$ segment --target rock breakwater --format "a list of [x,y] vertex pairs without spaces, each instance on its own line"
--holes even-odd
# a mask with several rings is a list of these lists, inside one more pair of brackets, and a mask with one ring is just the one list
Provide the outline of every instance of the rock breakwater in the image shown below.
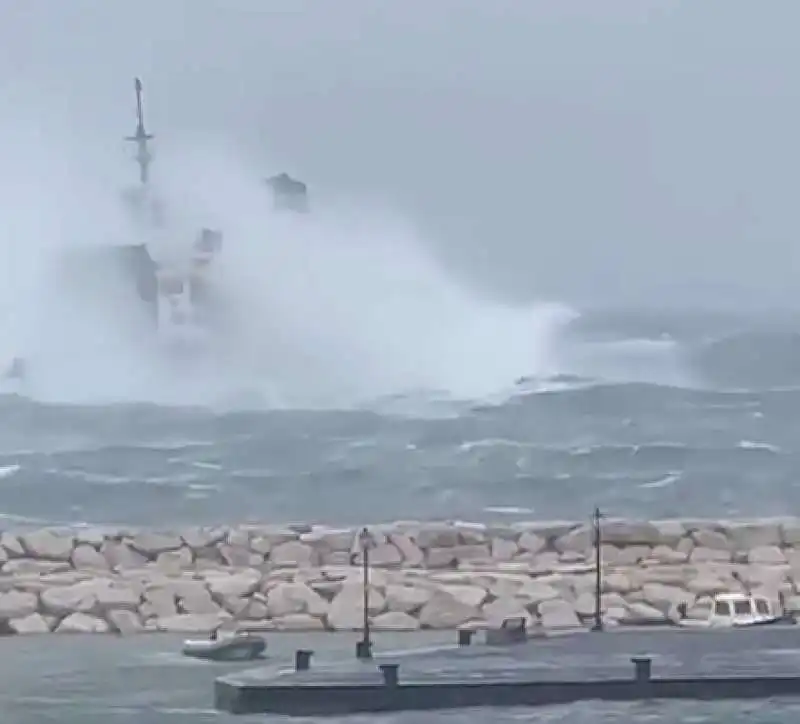
[[[69,633],[205,632],[220,624],[265,630],[356,630],[362,623],[362,582],[360,529],[333,529],[316,526],[247,525],[228,528],[196,528],[173,533],[136,530],[45,529],[0,535],[0,631],[10,634]],[[591,524],[574,522],[531,522],[502,525],[458,522],[427,523],[402,522],[370,527],[370,613],[374,630],[446,629],[494,624],[510,616],[525,616],[533,627],[568,629],[589,625],[594,612],[595,554]],[[691,616],[706,609],[714,593],[745,588],[784,599],[787,609],[800,615],[800,519],[732,521],[693,520],[639,521],[606,519],[602,525],[603,616],[608,626],[674,619],[678,605],[685,603]]]

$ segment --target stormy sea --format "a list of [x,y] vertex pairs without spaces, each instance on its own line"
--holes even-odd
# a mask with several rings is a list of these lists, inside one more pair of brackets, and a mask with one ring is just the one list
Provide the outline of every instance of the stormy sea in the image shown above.
[[[545,333],[549,362],[560,367],[544,374],[522,374],[477,397],[458,396],[443,390],[412,390],[329,407],[272,406],[265,397],[222,397],[194,405],[130,399],[111,402],[36,399],[21,389],[7,392],[0,404],[0,511],[5,527],[51,524],[126,524],[162,527],[246,521],[357,523],[397,519],[459,518],[468,520],[582,517],[596,504],[609,514],[639,516],[750,516],[793,513],[800,502],[797,471],[800,455],[800,320],[788,315],[612,311],[553,316]],[[212,670],[185,665],[174,653],[179,642],[165,636],[133,642],[93,639],[79,644],[83,663],[76,668],[73,644],[20,638],[5,661],[30,660],[47,673],[48,692],[26,679],[3,706],[17,722],[145,722],[220,721],[210,709]],[[785,722],[797,717],[796,703],[764,702],[744,705],[686,703],[557,707],[535,715],[549,722],[734,722]],[[531,712],[511,711],[388,716],[368,719],[391,722],[463,722],[528,720]],[[474,373],[480,362],[465,359],[453,376]]]
[[[800,500],[800,314],[745,309],[607,308],[548,299],[514,302],[460,278],[405,221],[387,213],[321,208],[301,219],[268,213],[262,190],[238,168],[224,176],[225,186],[204,187],[198,166],[188,157],[164,165],[161,191],[179,212],[164,237],[151,239],[154,254],[163,241],[190,243],[198,226],[223,229],[224,245],[210,272],[220,323],[198,346],[174,345],[153,332],[127,280],[109,267],[96,245],[126,243],[125,225],[116,210],[117,199],[71,178],[70,194],[81,204],[52,205],[53,215],[37,215],[21,184],[9,220],[10,242],[0,245],[0,364],[22,358],[26,373],[0,382],[0,519],[6,528],[49,525],[179,526],[252,521],[357,524],[400,519],[575,519],[589,516],[594,506],[616,517],[751,516],[792,513]],[[167,636],[134,641],[19,638],[5,643],[1,679],[13,683],[3,695],[4,722],[164,722],[221,720],[210,708],[212,670],[188,666],[174,656],[178,642]],[[566,707],[535,714],[549,721],[795,721],[797,704],[771,703],[732,707],[698,703],[639,707]],[[458,712],[424,716],[424,722],[509,721],[530,718],[531,712]],[[423,719],[403,715],[385,720],[412,723]],[[98,209],[88,225],[82,208]]]

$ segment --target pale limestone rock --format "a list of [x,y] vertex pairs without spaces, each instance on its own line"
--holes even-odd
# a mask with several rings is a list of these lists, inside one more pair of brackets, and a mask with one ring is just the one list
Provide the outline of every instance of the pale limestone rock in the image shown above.
[[553,542],[553,546],[558,553],[562,553],[568,551],[582,552],[592,547],[594,543],[593,532],[589,526],[583,525],[558,538]]
[[559,558],[559,553],[550,551],[545,551],[536,555],[530,566],[531,573],[540,575],[553,572],[558,569],[560,563]]
[[306,568],[312,566],[315,558],[315,553],[311,546],[297,541],[286,541],[288,542],[278,544],[272,549],[269,555],[269,560],[270,564],[276,567],[295,567]]
[[785,566],[779,566],[750,565],[737,568],[737,573],[743,584],[752,588],[761,587],[771,587],[778,590],[784,582],[788,580],[791,574],[791,569]]
[[725,534],[717,530],[701,529],[693,532],[691,535],[696,547],[693,554],[700,549],[730,552],[733,547]]
[[248,608],[249,600],[248,598],[232,597],[220,597],[216,599],[223,610],[231,614],[235,618],[242,617],[243,613]]
[[156,623],[156,629],[164,632],[187,633],[209,632],[231,617],[227,614],[221,613],[186,613],[155,619]]
[[648,558],[652,554],[652,550],[649,546],[633,544],[620,550],[617,561],[618,565],[625,566],[633,566],[643,560]]
[[138,633],[143,630],[142,622],[139,616],[135,611],[123,609],[115,609],[110,611],[105,615],[111,630],[119,633],[123,635],[128,635]]
[[28,558],[16,558],[10,560],[3,565],[3,573],[13,576],[35,575],[39,576],[51,573],[67,571],[70,570],[70,563],[65,561],[48,560],[44,560]]
[[102,545],[100,551],[107,561],[110,567],[114,569],[134,569],[141,568],[146,562],[146,557],[131,548],[127,543],[110,540],[106,540]]
[[791,595],[785,598],[784,605],[784,609],[787,613],[796,614],[800,614],[800,595]]
[[317,631],[324,630],[324,624],[320,619],[305,613],[294,613],[276,618],[272,622],[276,631]]
[[246,597],[256,592],[260,588],[261,580],[261,575],[258,571],[251,569],[246,569],[229,575],[225,574],[206,577],[206,583],[211,594],[215,597]]
[[[241,528],[229,529],[224,540],[219,542],[218,546],[227,545],[234,548],[239,548],[248,549],[253,535],[252,531],[248,528],[240,527]],[[292,536],[293,540],[297,536]]]
[[620,593],[624,594],[636,589],[638,587],[628,574],[620,572],[605,573],[602,578],[602,588],[604,591]]
[[641,568],[636,570],[632,570],[629,575],[636,588],[646,583],[658,583],[682,587],[688,578],[695,573],[695,569],[687,567],[683,565],[662,565],[650,568]]
[[79,543],[74,549],[71,554],[71,562],[73,567],[77,569],[92,569],[107,570],[109,566],[107,560],[95,547],[87,543]]
[[126,610],[133,611],[137,610],[140,603],[140,595],[130,587],[116,584],[111,586],[98,586],[95,592],[97,606],[100,611],[121,610]]
[[183,577],[184,578],[158,580],[150,581],[146,586],[146,590],[159,589],[170,592],[174,597],[186,598],[195,595],[202,595],[207,589],[205,580]]
[[667,545],[661,544],[653,548],[649,555],[649,559],[659,564],[678,564],[688,561],[688,553],[671,548]]
[[[595,599],[594,592],[587,591],[580,594],[573,605],[573,609],[577,615],[583,618],[590,618],[594,616],[595,610]],[[605,593],[601,596],[600,603],[601,612],[606,612],[613,609],[621,609],[624,613],[627,609],[628,604],[622,596],[616,593]],[[623,616],[617,615],[618,620]]]
[[140,607],[140,612],[144,618],[165,618],[177,614],[176,597],[170,590],[160,589],[156,589],[145,590],[144,597],[144,601]]
[[183,546],[178,549],[170,551],[163,551],[156,556],[156,566],[159,570],[167,573],[176,574],[182,571],[193,568],[194,560],[194,556],[192,550],[187,546]]
[[147,532],[142,532],[131,537],[128,543],[132,549],[148,559],[155,559],[158,554],[167,551],[177,550],[183,546],[183,540],[180,535],[169,533]]
[[[483,544],[487,542],[487,525],[480,523],[472,523],[461,521],[456,521],[453,526],[458,532],[460,542],[467,545]],[[515,533],[514,538],[517,537]]]
[[266,613],[271,618],[277,618],[296,613],[307,613],[316,617],[320,617],[327,613],[328,605],[327,601],[315,591],[302,583],[280,582],[270,589],[266,597]]
[[21,535],[20,539],[24,551],[33,558],[62,561],[69,561],[73,549],[74,539],[73,535],[60,535],[48,529],[42,529]]
[[405,567],[417,567],[422,565],[424,561],[424,553],[412,539],[406,535],[401,533],[393,533],[389,535],[389,540],[400,552],[403,558]]
[[747,557],[748,562],[753,564],[768,565],[773,565],[786,563],[786,558],[783,552],[778,546],[768,544],[755,547],[749,550]]
[[212,528],[202,527],[184,530],[181,534],[182,541],[191,549],[195,550],[212,547],[221,541],[225,539],[227,532],[224,528]]
[[688,591],[698,596],[708,596],[729,591],[731,587],[727,582],[715,576],[700,573],[700,575],[687,581],[685,587]]
[[676,520],[662,520],[650,522],[658,532],[658,539],[656,545],[665,546],[674,550],[678,544],[687,534],[687,530],[683,522]]
[[652,523],[617,519],[606,519],[601,522],[601,539],[605,542],[624,548],[641,545],[649,548],[662,542],[659,530]]
[[25,551],[18,537],[8,532],[3,532],[0,536],[0,545],[8,556],[10,558],[16,558],[25,556]]
[[[327,601],[330,601],[341,589],[344,584],[344,578],[337,580],[317,580],[311,581],[305,584],[313,591]],[[279,583],[274,581],[268,583],[264,590],[270,591]]]
[[511,561],[519,551],[517,543],[512,540],[509,540],[501,538],[494,538],[491,543],[491,558],[496,561]]
[[641,595],[643,602],[658,610],[663,614],[667,614],[671,609],[679,604],[684,603],[691,605],[695,599],[695,595],[681,588],[655,583],[648,583],[643,586]]
[[[577,615],[583,618],[588,618],[594,615],[596,602],[595,597],[592,593],[585,591],[578,596],[573,606],[573,609]],[[601,598],[601,610],[604,611],[608,608],[604,602],[605,598]]]
[[642,602],[632,602],[628,604],[626,613],[621,619],[617,619],[622,623],[632,625],[639,625],[663,622],[667,620],[666,613],[658,608]]
[[[369,549],[369,563],[370,567],[383,568],[388,568],[399,567],[403,561],[403,557],[399,549],[393,543],[381,543]],[[353,553],[352,558],[353,563],[357,566],[363,565],[362,551],[359,549]]]
[[54,631],[57,633],[106,633],[110,630],[107,622],[100,618],[83,613],[77,612],[69,615],[60,622]]
[[318,552],[320,560],[320,564],[324,566],[330,565],[339,566],[349,565],[350,559],[350,552],[338,551],[331,552],[326,550],[322,550]]
[[[344,585],[342,589],[329,604],[325,616],[325,622],[330,629],[339,631],[348,630],[356,630],[362,627],[363,619],[363,590],[361,586],[353,583]],[[385,599],[377,590],[370,589],[368,612],[372,616],[377,615],[385,610]]]
[[568,603],[562,600],[547,600],[538,604],[537,608],[541,624],[544,628],[551,629],[564,629],[581,628],[581,623],[572,606]]
[[[782,544],[790,547],[800,547],[800,517],[783,520],[780,526]],[[2,539],[0,537],[0,543],[2,543]]]
[[480,618],[480,612],[476,607],[470,606],[443,592],[437,591],[422,608],[419,613],[418,619],[422,628],[435,629],[453,629],[471,620]]
[[270,618],[267,605],[265,602],[252,598],[247,601],[247,605],[240,615],[243,620],[253,621],[264,620]]
[[467,562],[476,560],[487,561],[490,559],[490,553],[489,546],[484,544],[478,545],[459,545],[443,548],[429,548],[425,556],[427,567],[433,569],[455,567],[462,562]]
[[526,583],[517,591],[516,596],[521,602],[526,607],[537,605],[545,601],[557,599],[562,595],[553,585],[531,580]]
[[447,585],[440,588],[440,592],[452,597],[467,606],[473,608],[479,608],[488,597],[488,593],[484,588],[474,585]]
[[388,611],[375,617],[371,622],[371,627],[377,631],[414,631],[419,630],[420,624],[418,620],[406,613],[395,611]]
[[249,547],[241,546],[235,546],[223,543],[218,546],[219,555],[227,566],[238,568],[258,566],[264,563],[265,559],[264,554],[256,553],[252,551]]
[[689,560],[693,563],[718,562],[730,562],[732,558],[730,549],[701,547],[697,546],[692,551]]
[[385,600],[388,611],[393,612],[410,613],[418,610],[429,601],[432,595],[431,590],[417,586],[411,585],[387,585],[385,592]]
[[547,545],[547,539],[530,531],[527,531],[522,533],[517,541],[518,549],[522,552],[529,553],[536,555],[545,549]]
[[[330,552],[343,552],[350,553],[354,535],[353,529],[333,529],[321,528],[312,530],[311,532],[302,534],[299,538],[301,542],[310,545],[319,550],[324,549]],[[277,542],[286,542],[278,540]]]
[[205,588],[188,590],[183,593],[186,594],[179,597],[179,602],[180,608],[185,614],[198,615],[216,615],[220,613],[220,607],[212,598],[210,591]]
[[771,521],[765,520],[763,521],[731,522],[723,526],[724,531],[734,550],[749,550],[766,546],[780,547],[782,543],[782,534],[780,521],[776,520]]
[[573,521],[530,521],[513,524],[512,528],[518,531],[532,533],[539,536],[549,543],[564,536],[581,526]]
[[70,586],[49,588],[41,592],[40,599],[42,612],[56,616],[64,616],[75,612],[86,613],[92,612],[97,605],[97,592],[101,586],[91,581],[74,584]]
[[685,537],[680,540],[675,548],[677,552],[685,554],[687,558],[691,553],[695,547],[695,543],[693,538],[689,537]]
[[492,625],[500,625],[505,619],[512,618],[524,618],[528,626],[532,625],[533,619],[528,611],[519,599],[511,598],[499,598],[484,604],[481,609],[481,617]]
[[452,548],[460,545],[460,538],[458,530],[449,525],[427,525],[418,530],[413,537],[417,546],[423,550],[439,548]]
[[8,621],[8,626],[14,633],[22,635],[31,634],[41,634],[50,633],[51,629],[47,620],[40,614],[35,612],[19,618],[13,618]]
[[110,528],[104,527],[86,527],[74,531],[74,536],[75,544],[86,544],[98,550],[107,537],[115,535],[116,531]]
[[524,584],[528,582],[524,577],[519,577],[514,574],[509,574],[506,576],[502,575],[498,577],[486,577],[482,576],[475,578],[475,585],[481,586],[492,596],[496,598],[512,598],[517,595],[522,588]]

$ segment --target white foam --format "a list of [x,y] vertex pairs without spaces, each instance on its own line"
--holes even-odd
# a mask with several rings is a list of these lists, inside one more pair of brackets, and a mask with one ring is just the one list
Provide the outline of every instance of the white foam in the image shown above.
[[[516,308],[485,300],[453,281],[427,252],[420,234],[400,216],[378,209],[358,210],[316,201],[313,215],[302,217],[274,215],[260,177],[266,169],[249,167],[229,149],[204,140],[183,148],[160,149],[156,180],[171,211],[175,243],[185,243],[203,225],[224,229],[225,241],[216,281],[230,312],[229,334],[205,363],[193,365],[162,359],[163,352],[147,340],[135,302],[112,284],[54,284],[57,254],[81,242],[107,243],[132,237],[120,208],[106,167],[89,153],[79,165],[54,135],[31,139],[16,133],[2,139],[4,158],[0,184],[8,202],[0,235],[0,363],[20,353],[29,357],[31,377],[20,391],[41,400],[75,403],[141,402],[241,406],[245,399],[277,407],[344,405],[408,390],[442,390],[461,399],[491,394],[522,374],[553,372],[558,367],[554,347],[560,327],[575,315],[566,306],[542,304]],[[69,165],[69,173],[52,174],[52,165]]]

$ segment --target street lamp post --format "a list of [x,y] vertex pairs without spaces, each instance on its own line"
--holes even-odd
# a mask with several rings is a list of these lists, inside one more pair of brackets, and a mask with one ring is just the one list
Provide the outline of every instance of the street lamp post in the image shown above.
[[372,648],[369,613],[369,549],[372,542],[372,537],[368,529],[364,527],[359,534],[358,541],[362,556],[362,575],[363,597],[363,618],[362,639],[356,643],[356,658],[363,660],[368,660],[372,658]]
[[601,566],[602,562],[601,551],[602,540],[601,531],[601,513],[598,507],[596,507],[592,519],[593,525],[595,553],[595,600],[594,621],[591,631],[603,632],[602,607],[602,575]]

